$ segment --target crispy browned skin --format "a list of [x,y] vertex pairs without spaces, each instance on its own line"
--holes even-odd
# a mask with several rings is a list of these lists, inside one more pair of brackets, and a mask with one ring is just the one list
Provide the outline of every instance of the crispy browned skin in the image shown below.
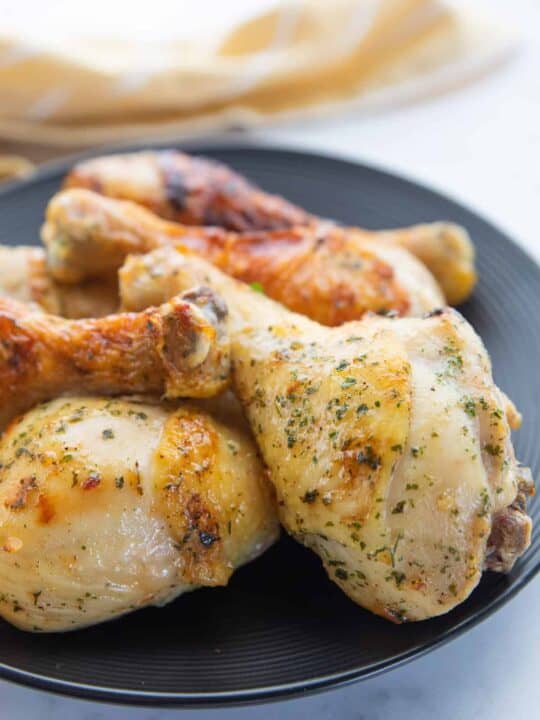
[[[224,165],[203,158],[191,157],[177,150],[159,151],[97,157],[77,164],[65,179],[65,187],[84,187],[114,198],[131,200],[150,209],[161,217],[188,225],[214,225],[237,231],[288,229],[296,225],[318,224],[322,220],[280,197],[266,193]],[[394,230],[374,232],[358,228],[348,228],[346,232],[380,241],[397,244],[405,248],[427,266],[442,288],[448,303],[454,305],[463,302],[471,293],[476,282],[474,248],[466,230],[451,222],[436,222]]]
[[105,276],[118,268],[129,253],[141,253],[160,246],[174,245],[193,250],[233,277],[249,283],[256,282],[266,294],[295,311],[331,326],[362,317],[368,311],[379,313],[392,310],[401,315],[418,315],[443,305],[444,299],[434,280],[423,266],[401,248],[352,235],[343,229],[332,225],[307,226],[269,232],[233,233],[220,228],[188,227],[165,221],[134,203],[107,198],[82,188],[60,192],[49,203],[42,237],[47,248],[50,273],[61,282],[76,283],[86,278]]
[[0,246],[0,296],[12,298],[19,301],[35,303],[49,313],[72,319],[88,317],[101,317],[115,312],[118,307],[118,289],[116,276],[93,278],[76,285],[71,285],[55,281],[48,271],[46,255],[43,248],[24,246]]
[[131,200],[145,206],[164,218],[188,225],[217,225],[239,231],[259,229],[272,230],[310,222],[314,218],[305,211],[282,198],[261,191],[243,177],[224,165],[204,158],[194,157],[172,150],[157,152],[148,152],[101,157],[79,163],[74,167],[65,180],[64,187],[84,187],[107,196]]
[[223,306],[208,289],[197,289],[186,293],[157,308],[152,308],[140,313],[124,313],[99,319],[70,321],[45,313],[13,300],[0,299],[0,429],[12,418],[39,402],[66,392],[110,394],[151,392],[164,394],[168,397],[211,397],[227,386],[229,363],[229,344],[222,332]]

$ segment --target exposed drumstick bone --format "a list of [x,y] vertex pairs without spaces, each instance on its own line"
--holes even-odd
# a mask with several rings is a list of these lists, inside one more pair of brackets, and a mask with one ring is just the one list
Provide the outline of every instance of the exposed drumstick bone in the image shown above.
[[109,274],[120,266],[128,253],[140,253],[164,245],[187,247],[201,255],[228,274],[249,283],[255,282],[270,296],[290,308],[327,325],[339,325],[346,321],[359,318],[369,311],[383,313],[393,310],[401,315],[420,315],[444,304],[444,299],[433,278],[421,263],[392,243],[353,235],[334,225],[307,226],[272,232],[232,233],[220,228],[188,227],[164,221],[140,206],[126,201],[113,200],[82,189],[65,190],[52,199],[47,210],[47,219],[41,234],[47,247],[50,272],[60,281],[74,283],[88,277]]
[[[290,203],[281,197],[264,192],[246,179],[223,164],[171,150],[105,156],[83,161],[75,166],[65,180],[65,187],[86,187],[107,196],[131,200],[145,206],[164,218],[188,225],[214,225],[237,231],[288,229],[296,225],[318,224],[321,219]],[[436,278],[449,304],[458,304],[469,296],[476,282],[474,263],[474,248],[465,229],[450,222],[439,222],[395,230],[376,232],[352,228],[346,232],[367,234],[375,240],[388,239],[404,247],[421,260]]]
[[108,394],[137,393],[160,393],[169,398],[185,397],[211,397],[227,387],[229,371],[229,344],[222,327],[226,310],[219,297],[206,288],[197,288],[172,299],[161,307],[151,308],[140,313],[124,313],[91,320],[67,320],[45,313],[13,300],[0,299],[0,427],[4,427],[9,420],[39,402],[68,392]]

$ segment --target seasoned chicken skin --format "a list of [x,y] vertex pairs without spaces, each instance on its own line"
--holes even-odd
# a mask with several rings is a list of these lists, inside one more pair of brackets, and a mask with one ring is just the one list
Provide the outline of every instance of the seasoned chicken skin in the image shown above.
[[115,312],[118,306],[118,292],[116,278],[105,278],[91,279],[76,285],[55,282],[48,271],[45,251],[41,248],[26,246],[0,246],[0,297],[7,297],[24,302],[36,304],[49,313],[72,319],[91,317],[101,317]]
[[303,210],[294,206],[279,196],[273,196],[260,190],[244,178],[223,164],[171,150],[158,152],[143,152],[100,157],[80,162],[73,168],[64,181],[64,187],[83,187],[107,196],[129,200],[145,206],[161,217],[188,225],[216,225],[239,231],[259,229],[270,230],[287,228],[296,225],[308,224],[313,217]]
[[[488,355],[477,334],[457,312],[448,309],[419,320],[373,317],[329,329],[295,314],[223,274],[200,259],[163,248],[144,256],[130,256],[120,274],[120,291],[126,308],[138,308],[174,293],[193,282],[204,282],[222,295],[228,304],[234,389],[242,403],[277,492],[282,523],[293,536],[319,554],[329,575],[355,602],[394,621],[420,620],[445,613],[464,600],[479,582],[483,568],[508,569],[530,542],[531,520],[523,511],[518,518],[514,507],[533,489],[529,471],[515,461],[509,430],[519,424],[519,414],[493,382]],[[517,520],[515,531],[500,532],[501,516]]]
[[92,397],[60,398],[34,409],[11,424],[0,440],[0,616],[24,630],[55,631],[69,630],[103,621],[148,605],[161,605],[197,587],[226,585],[234,569],[260,555],[278,536],[278,523],[273,496],[251,437],[232,398],[220,407],[190,403],[167,409],[156,402]]
[[368,311],[383,313],[393,310],[400,315],[417,315],[443,305],[444,298],[434,279],[421,263],[395,244],[354,236],[333,225],[304,227],[280,231],[237,234],[218,228],[186,227],[166,222],[136,204],[106,198],[86,190],[76,189],[57,194],[49,204],[42,237],[47,248],[50,273],[60,282],[75,283],[87,278],[107,276],[117,269],[129,253],[147,251],[164,244],[192,249],[228,274],[249,283],[256,282],[270,296],[295,311],[300,312],[326,325],[338,325],[348,320],[361,318]]
[[[191,157],[178,151],[168,150],[159,152],[146,152],[99,157],[81,162],[74,167],[65,180],[64,187],[83,187],[114,198],[130,200],[145,206],[163,218],[188,225],[214,225],[237,231],[289,229],[299,225],[318,225],[322,220],[280,197],[267,194],[224,165],[203,158]],[[471,293],[476,282],[476,272],[474,266],[474,248],[465,229],[453,223],[439,222],[395,230],[374,232],[358,228],[348,228],[344,232],[353,238],[400,245],[408,250],[425,264],[441,286],[448,303],[454,305],[464,301]]]
[[0,428],[18,414],[27,410],[38,402],[69,392],[94,392],[102,394],[113,394],[147,392],[162,393],[168,398],[187,397],[212,397],[227,387],[229,372],[229,343],[222,326],[226,311],[220,299],[206,288],[199,288],[184,293],[158,308],[151,308],[140,313],[124,313],[99,319],[67,320],[35,310],[31,306],[8,299],[0,299]]

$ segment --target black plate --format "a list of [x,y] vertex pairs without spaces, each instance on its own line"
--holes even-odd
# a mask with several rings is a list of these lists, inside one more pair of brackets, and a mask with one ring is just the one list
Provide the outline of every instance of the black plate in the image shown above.
[[[111,701],[173,705],[238,703],[286,696],[328,687],[366,677],[406,662],[468,629],[506,602],[533,577],[540,567],[540,501],[531,502],[531,511],[536,523],[532,547],[509,575],[486,574],[477,590],[461,606],[446,616],[416,624],[395,626],[358,608],[327,580],[317,557],[286,538],[254,564],[238,571],[227,588],[201,590],[181,598],[164,609],[147,609],[105,625],[64,635],[35,635],[23,633],[0,621],[0,674],[12,680],[59,692]],[[482,336],[492,357],[496,380],[524,412],[524,426],[515,436],[516,455],[536,472],[540,466],[538,368],[540,353],[540,269],[527,255],[498,230],[462,206],[416,184],[372,168],[329,157],[267,148],[206,145],[189,146],[190,150],[221,159],[269,190],[277,192],[319,214],[377,229],[445,218],[467,226],[477,247],[480,282],[472,300],[461,309]],[[43,170],[31,181],[18,183],[0,192],[0,243],[36,243],[45,205],[68,167],[67,163]]]

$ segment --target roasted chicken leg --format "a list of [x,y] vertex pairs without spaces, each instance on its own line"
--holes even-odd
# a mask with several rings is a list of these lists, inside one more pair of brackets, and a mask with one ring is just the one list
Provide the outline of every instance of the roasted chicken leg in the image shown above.
[[228,305],[234,390],[242,403],[277,492],[281,519],[288,532],[319,554],[330,577],[356,602],[394,621],[420,620],[445,613],[464,600],[476,586],[484,569],[507,570],[529,544],[531,522],[524,510],[523,497],[532,490],[530,472],[516,463],[509,428],[519,426],[519,414],[493,381],[488,355],[478,336],[460,314],[447,308],[422,319],[393,319],[374,316],[331,329],[295,314],[223,274],[199,258],[163,248],[144,256],[130,256],[120,274],[120,293],[127,308],[140,308],[162,299],[195,282],[203,282],[222,294]]
[[[130,200],[145,206],[163,218],[188,225],[214,225],[237,231],[289,229],[299,225],[318,225],[322,220],[278,196],[267,194],[226,166],[204,158],[192,157],[177,151],[169,150],[158,152],[146,152],[99,157],[81,162],[74,167],[65,180],[65,187],[84,187],[111,197]],[[441,222],[415,226],[398,230],[374,232],[358,228],[350,228],[344,231],[347,236],[385,243],[389,240],[407,249],[425,264],[439,283],[449,304],[457,305],[469,296],[475,284],[474,249],[466,230],[453,223]]]
[[152,308],[139,313],[126,313],[93,320],[66,320],[12,300],[0,299],[0,430],[11,419],[39,402],[67,392],[91,392],[106,394],[149,392],[165,394],[168,398],[186,397],[210,397],[222,391],[228,384],[229,366],[229,342],[223,330],[223,319],[226,313],[223,303],[211,290],[200,288],[185,293],[158,308]]
[[169,409],[155,402],[89,397],[61,398],[35,408],[12,424],[0,439],[0,615],[22,629],[41,631],[67,630],[107,620],[148,605],[161,605],[186,592],[202,586],[225,585],[235,568],[258,556],[274,541],[279,533],[275,502],[253,442],[232,397],[225,405],[185,403]]
[[36,304],[49,313],[72,319],[91,317],[101,317],[115,312],[118,306],[118,293],[116,277],[92,279],[76,285],[55,282],[48,271],[45,252],[42,248],[25,246],[0,246],[0,297],[7,297],[24,302]]
[[82,189],[64,191],[53,198],[47,210],[47,220],[41,233],[47,249],[50,274],[61,282],[76,283],[86,278],[105,277],[116,271],[129,252],[145,252],[161,245],[175,245],[195,251],[228,274],[249,283],[255,282],[270,296],[293,310],[307,315],[326,325],[338,325],[348,320],[361,318],[368,311],[383,313],[393,310],[401,315],[418,315],[445,304],[444,298],[434,279],[421,263],[395,244],[366,238],[356,238],[336,226],[305,227],[282,231],[237,234],[218,228],[191,228],[165,222],[143,208],[129,202],[113,200]]

